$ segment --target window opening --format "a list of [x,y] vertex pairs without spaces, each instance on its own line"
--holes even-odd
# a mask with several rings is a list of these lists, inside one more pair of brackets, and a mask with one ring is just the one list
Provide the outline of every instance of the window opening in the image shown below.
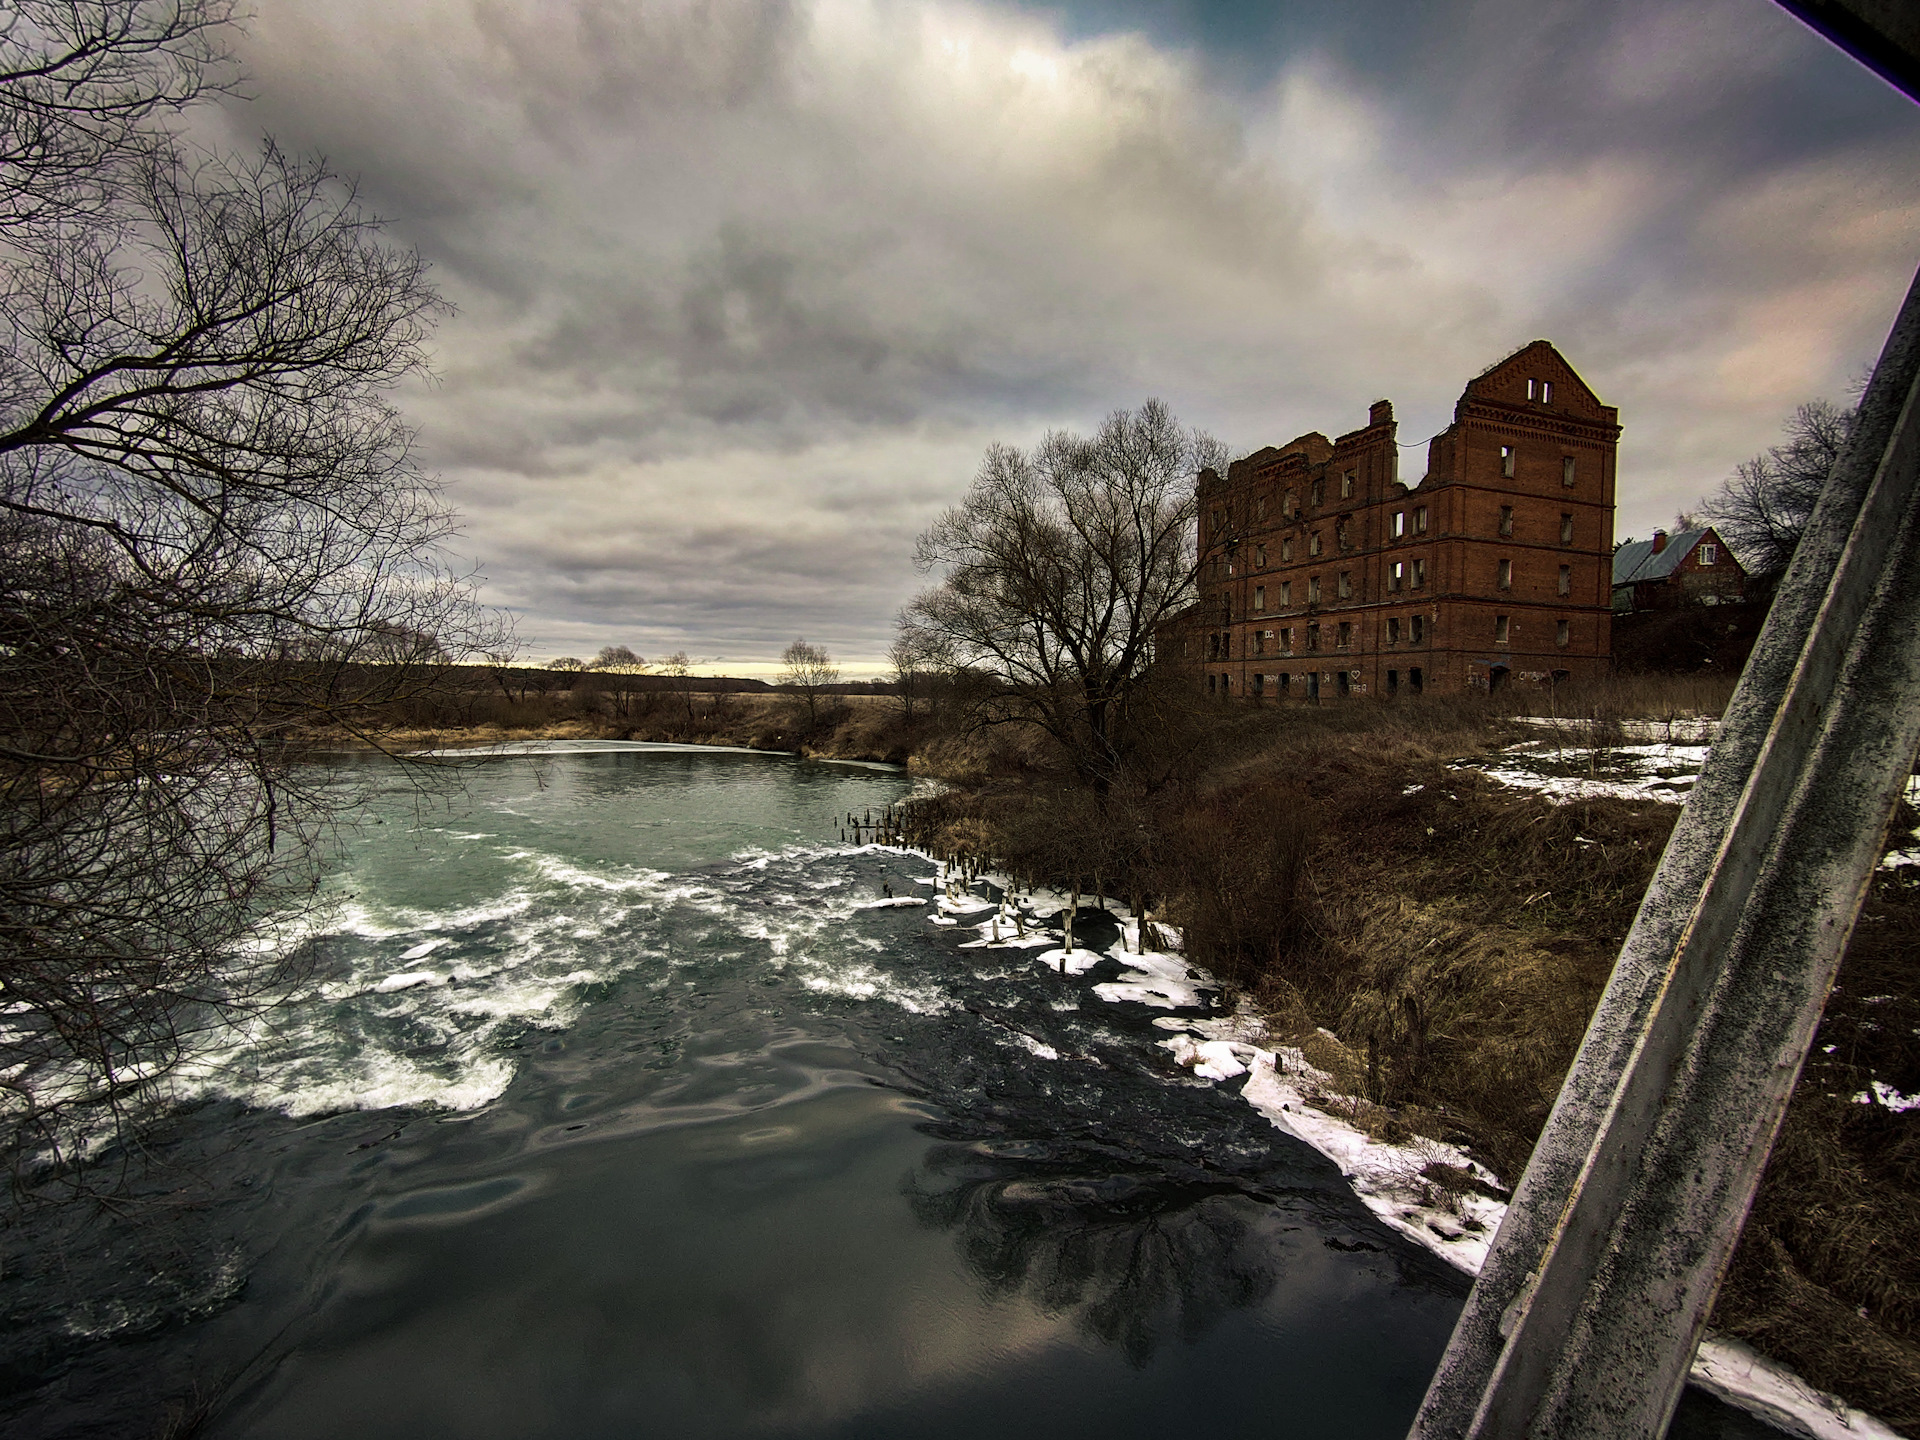
[[1397,645],[1401,637],[1401,622],[1399,617],[1389,617],[1387,621],[1387,644],[1392,645]]
[[1310,556],[1319,556],[1322,552],[1322,545],[1321,532],[1316,530],[1309,535],[1308,552]]
[[1509,642],[1510,634],[1510,617],[1503,614],[1495,615],[1494,635],[1495,643],[1504,644]]
[[1352,627],[1351,622],[1340,621],[1336,637],[1336,647],[1340,649],[1350,648]]
[[1264,569],[1267,565],[1265,544],[1255,546],[1255,568]]
[[1423,691],[1423,671],[1421,667],[1413,667],[1408,670],[1409,688],[1413,693],[1418,694]]
[[1391,537],[1396,540],[1403,538],[1406,532],[1406,512],[1402,510],[1393,513],[1391,521]]
[[1711,566],[1717,563],[1717,546],[1711,543],[1704,543],[1698,546],[1699,564],[1703,566]]
[[1342,498],[1352,498],[1355,490],[1355,471],[1349,470],[1342,473],[1340,491]]
[[1321,592],[1320,577],[1316,575],[1309,578],[1308,583],[1308,605],[1314,605],[1321,602]]
[[1352,593],[1351,571],[1339,571],[1337,588],[1339,597],[1343,599],[1350,598]]
[[1428,526],[1428,512],[1426,506],[1419,506],[1413,511],[1414,530],[1417,535],[1426,533]]
[[1516,473],[1516,448],[1511,445],[1501,445],[1500,450],[1501,475],[1506,478],[1513,478]]
[[1417,614],[1410,619],[1410,639],[1413,644],[1423,644],[1425,633],[1425,616]]
[[1572,566],[1562,564],[1559,568],[1559,576],[1558,593],[1562,596],[1567,596],[1571,594],[1571,586]]
[[1405,562],[1397,561],[1391,564],[1389,568],[1389,590],[1396,592],[1402,589],[1405,576]]
[[1255,586],[1254,590],[1253,613],[1265,613],[1265,586]]
[[1556,644],[1561,647],[1565,647],[1569,644],[1570,632],[1570,622],[1565,619],[1561,619],[1556,622]]
[[1564,456],[1562,467],[1562,478],[1564,486],[1571,487],[1575,485],[1576,463],[1574,456]]
[[1512,581],[1512,559],[1501,558],[1498,562],[1498,588],[1504,590],[1511,589]]
[[1562,513],[1560,517],[1560,538],[1562,544],[1570,544],[1573,540],[1573,516],[1569,513]]
[[1513,506],[1503,504],[1500,508],[1498,533],[1502,536],[1511,536],[1513,532]]

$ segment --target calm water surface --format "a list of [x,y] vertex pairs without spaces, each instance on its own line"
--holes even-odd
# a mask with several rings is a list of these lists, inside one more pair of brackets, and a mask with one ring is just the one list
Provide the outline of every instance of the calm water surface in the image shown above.
[[[349,846],[335,918],[306,940],[316,975],[300,1003],[209,1054],[118,1219],[67,1212],[5,1234],[0,1419],[9,1435],[282,1437],[1144,1437],[1195,1425],[1293,1436],[1402,1436],[1456,1315],[1466,1281],[1374,1223],[1326,1161],[1271,1129],[1226,1086],[1196,1082],[1154,1044],[1153,1012],[1092,994],[1116,967],[1061,978],[1017,950],[965,950],[921,908],[861,908],[883,893],[930,896],[924,859],[835,845],[837,816],[898,800],[910,786],[899,772],[750,755],[634,751],[491,760],[474,770],[457,802],[424,800],[384,761],[341,772],[375,791]],[[1695,1396],[1676,1435],[1765,1434]]]

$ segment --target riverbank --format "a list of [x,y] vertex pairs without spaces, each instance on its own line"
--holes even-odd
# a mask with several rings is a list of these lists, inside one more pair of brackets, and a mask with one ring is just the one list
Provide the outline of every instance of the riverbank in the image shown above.
[[[1153,894],[1153,913],[1186,933],[1186,956],[1229,984],[1261,1026],[1261,1049],[1296,1052],[1321,1075],[1339,1117],[1378,1144],[1451,1146],[1489,1176],[1518,1177],[1528,1158],[1712,735],[1697,716],[1533,718],[1436,705],[1426,712],[1360,706],[1279,714],[1207,755],[1203,773],[1155,798],[1117,797],[1100,821],[1084,799],[991,756],[940,772],[962,787],[939,797],[931,848],[938,853],[1007,858],[1016,874],[1048,876],[1057,888]],[[1721,1338],[1750,1346],[1901,1433],[1920,1433],[1920,875],[1909,803],[1872,889],[1711,1321]],[[1474,1181],[1443,1167],[1424,1180],[1434,1193],[1472,1194]]]
[[927,718],[902,716],[897,701],[884,696],[838,695],[820,698],[810,716],[804,701],[785,694],[653,693],[636,697],[624,712],[607,704],[603,694],[574,698],[564,692],[503,704],[498,698],[454,710],[440,723],[400,723],[362,734],[324,736],[329,747],[404,752],[474,748],[534,740],[613,740],[729,746],[827,758],[907,764],[916,746],[933,732]]

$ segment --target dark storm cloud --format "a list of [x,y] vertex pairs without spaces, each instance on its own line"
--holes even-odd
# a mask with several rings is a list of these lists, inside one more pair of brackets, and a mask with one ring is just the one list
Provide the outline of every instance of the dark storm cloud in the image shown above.
[[1361,424],[1370,399],[1394,397],[1410,443],[1444,424],[1465,378],[1536,334],[1554,338],[1624,418],[1621,533],[1662,521],[1758,447],[1799,398],[1838,391],[1871,354],[1913,261],[1920,132],[1912,107],[1761,0],[1595,5],[1112,5],[1023,11],[962,3],[422,0],[409,5],[273,0],[244,50],[256,97],[227,123],[329,155],[430,259],[458,314],[440,332],[437,381],[405,395],[428,457],[469,517],[468,542],[539,656],[607,643],[767,659],[799,632],[860,663],[882,654],[893,609],[922,582],[908,564],[914,534],[962,490],[988,440],[1023,443],[1157,393],[1237,447]]

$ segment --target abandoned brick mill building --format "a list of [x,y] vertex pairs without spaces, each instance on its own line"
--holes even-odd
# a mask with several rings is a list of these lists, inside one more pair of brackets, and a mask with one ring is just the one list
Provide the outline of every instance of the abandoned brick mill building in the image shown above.
[[1453,424],[1429,441],[1426,475],[1412,488],[1399,481],[1395,420],[1389,401],[1374,403],[1366,426],[1330,440],[1316,431],[1232,463],[1225,478],[1209,469],[1198,478],[1200,568],[1198,601],[1159,638],[1162,656],[1173,646],[1207,691],[1219,696],[1312,699],[1335,695],[1449,692],[1594,676],[1609,669],[1617,410],[1601,403],[1550,342],[1534,341],[1469,382],[1456,406]]

